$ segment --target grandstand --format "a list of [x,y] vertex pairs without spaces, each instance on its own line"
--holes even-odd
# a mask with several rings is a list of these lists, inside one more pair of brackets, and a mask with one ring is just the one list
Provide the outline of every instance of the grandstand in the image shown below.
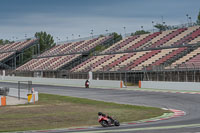
[[111,41],[113,37],[112,35],[108,36],[104,36],[90,39],[91,40],[86,40],[57,45],[41,54],[41,55],[33,59],[25,64],[21,66],[16,69],[18,71],[53,71],[65,68],[66,69],[70,67],[70,65],[72,65],[76,63],[80,63],[80,60],[85,60],[83,59],[87,58],[87,55],[93,52],[96,46],[105,44]]
[[[149,69],[155,66],[162,65],[168,62],[168,64],[177,64],[172,62],[177,59],[176,55],[183,56],[191,51],[196,48],[190,47],[192,43],[198,43],[200,36],[200,26],[193,26],[195,27],[182,28],[175,30],[170,30],[161,32],[157,32],[149,34],[140,35],[132,36],[126,38],[113,45],[104,51],[103,50],[102,55],[92,57],[81,64],[72,69],[71,72],[77,72],[100,71],[115,71],[122,70],[127,71],[136,70],[140,70],[144,69],[144,67]],[[194,50],[199,52],[199,49]]]
[[[200,66],[199,54],[200,54],[199,44],[200,40],[200,26],[194,26],[190,27],[183,27],[183,28],[164,31],[140,35],[131,36],[127,37],[111,46],[99,54],[101,55],[94,56],[73,68],[71,71],[73,73],[80,73],[92,71],[94,74],[94,78],[101,79],[121,79],[125,80],[125,74],[126,76],[126,80],[132,80],[128,77],[133,77],[137,80],[151,77],[152,80],[156,80],[160,79],[158,75],[159,71],[162,76],[164,72],[170,77],[172,77],[171,71],[189,71],[189,68],[195,69],[199,70]],[[116,74],[120,74],[121,78],[117,78]],[[171,80],[174,78],[171,78],[167,80]],[[168,78],[162,78],[164,80]],[[189,78],[185,79],[189,81]],[[103,72],[104,75],[100,74]],[[152,79],[156,76],[157,78]],[[169,76],[170,72],[171,76]]]
[[196,43],[200,41],[200,26],[192,26],[194,27],[182,28],[175,30],[170,30],[159,32],[152,33],[141,35],[131,36],[124,39],[110,47],[101,53],[119,52],[126,51],[140,50],[147,49],[151,49],[160,47],[164,47],[177,46],[185,44],[192,44]]
[[103,55],[95,56],[87,60],[81,64],[75,67],[70,71],[75,72],[79,72],[98,71],[119,71],[119,70],[123,71],[140,70],[144,69],[144,67],[147,67],[155,65],[161,65],[167,61],[168,60],[174,58],[177,54],[181,55],[180,54],[187,52],[187,47],[181,47],[179,48],[170,48],[166,49],[152,50],[135,52],[127,53],[115,54]]
[[[200,72],[200,44],[200,26],[195,25],[190,27],[179,27],[181,28],[145,34],[129,36],[113,44],[113,35],[95,37],[95,38],[78,41],[74,41],[67,43],[57,45],[26,63],[20,66],[16,70],[16,74],[20,75],[24,72],[33,73],[30,75],[34,76],[34,72],[42,72],[46,77],[50,72],[54,77],[63,78],[88,78],[88,72],[92,70],[94,79],[124,80],[135,83],[142,79],[161,80],[176,80],[187,81],[200,79],[196,77]],[[33,40],[29,40],[29,42],[18,42],[5,46],[1,46],[1,50],[0,59],[3,60],[10,57],[17,52],[22,51]],[[184,79],[180,77],[182,75],[187,75],[195,72],[195,77],[189,77]],[[99,46],[106,46],[105,50],[96,52],[96,48]],[[172,76],[175,71],[176,76]],[[173,79],[178,75],[177,79]]]
[[32,39],[28,40],[15,42],[10,44],[0,45],[0,69],[14,69],[18,66],[16,65],[20,65],[20,62],[23,62],[23,55],[24,51],[28,49],[33,46],[37,46],[38,42],[37,43],[37,39]]

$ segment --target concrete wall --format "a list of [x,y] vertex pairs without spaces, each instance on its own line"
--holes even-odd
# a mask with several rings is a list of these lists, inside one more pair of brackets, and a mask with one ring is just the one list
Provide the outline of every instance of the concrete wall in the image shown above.
[[[84,87],[85,83],[86,80],[84,79],[69,79],[47,78],[28,77],[24,77],[8,76],[0,76],[0,80],[9,82],[13,82],[17,83],[19,81],[32,81],[33,84],[37,84],[52,85],[71,86]],[[120,88],[120,81],[106,80],[90,80],[90,87],[101,87],[116,88]]]
[[200,83],[196,82],[170,82],[154,81],[141,81],[141,88],[146,88],[159,89],[174,90],[180,90],[195,91],[200,91]]

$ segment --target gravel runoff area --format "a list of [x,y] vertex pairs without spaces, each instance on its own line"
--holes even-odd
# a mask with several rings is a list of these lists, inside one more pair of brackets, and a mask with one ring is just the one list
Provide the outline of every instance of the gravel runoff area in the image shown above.
[[25,104],[28,102],[27,99],[23,99],[21,98],[20,100],[16,97],[7,96],[6,99],[6,105],[12,105]]

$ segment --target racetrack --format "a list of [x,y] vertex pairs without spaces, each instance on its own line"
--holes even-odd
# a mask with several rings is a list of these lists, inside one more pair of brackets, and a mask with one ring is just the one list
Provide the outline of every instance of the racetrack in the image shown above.
[[[129,125],[123,125],[119,127],[103,128],[99,127],[95,127],[87,129],[79,130],[72,130],[70,131],[66,129],[55,130],[52,132],[81,132],[81,131],[94,133],[105,132],[123,132],[146,133],[169,133],[173,132],[180,133],[187,133],[192,132],[194,133],[200,131],[200,94],[181,94],[177,93],[149,92],[130,90],[105,89],[89,88],[89,89],[77,87],[50,86],[44,85],[33,85],[34,88],[40,92],[45,93],[62,95],[79,97],[92,99],[120,103],[138,105],[150,106],[162,108],[169,108],[181,110],[185,111],[187,115],[180,117],[174,118],[166,120],[148,123],[144,123]],[[1,81],[0,86],[6,86],[10,87],[17,88],[17,84],[11,83],[2,83]]]

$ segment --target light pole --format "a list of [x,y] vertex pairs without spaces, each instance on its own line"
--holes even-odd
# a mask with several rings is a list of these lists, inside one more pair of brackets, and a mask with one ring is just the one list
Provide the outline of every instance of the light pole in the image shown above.
[[78,35],[80,41],[81,38],[80,37],[82,36]]
[[123,27],[124,31],[124,37],[126,37],[126,27],[125,26]]
[[163,16],[161,16],[161,21],[163,24]]
[[190,26],[192,26],[192,19],[193,18],[189,17],[190,22],[189,20],[190,23]]
[[186,14],[188,26],[189,26],[189,16],[190,15]]
[[154,34],[154,21],[152,21],[153,31]]
[[165,22],[163,22],[163,29],[164,31],[167,30],[167,26],[165,26]]
[[74,41],[74,34],[72,34],[72,38]]
[[106,28],[105,32],[106,30],[106,36],[108,34],[108,30]]
[[68,43],[68,36],[66,38]]
[[143,26],[141,26],[141,30],[143,31]]
[[58,43],[58,37],[56,37],[57,41],[57,45]]
[[166,22],[163,22],[163,24],[164,26]]
[[93,32],[94,30],[92,28],[91,33],[93,39]]

